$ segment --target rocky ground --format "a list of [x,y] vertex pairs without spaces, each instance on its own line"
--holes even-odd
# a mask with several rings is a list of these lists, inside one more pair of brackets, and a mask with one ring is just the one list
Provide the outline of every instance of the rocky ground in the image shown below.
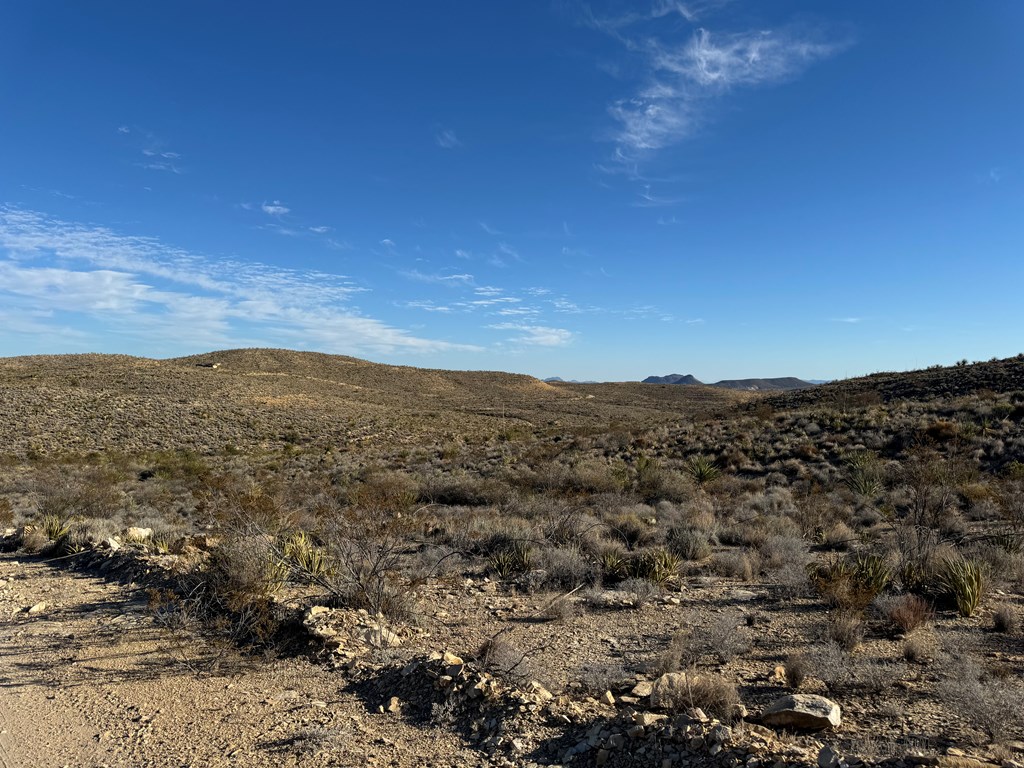
[[149,609],[146,589],[52,567],[42,562],[0,555],[0,690],[0,767],[13,768],[128,766],[372,766],[481,765],[487,760],[446,729],[420,729],[389,713],[380,714],[348,689],[344,678],[304,659],[248,659],[217,643],[161,625]]
[[[863,757],[897,767],[923,763],[951,768],[1019,767],[1021,754],[977,752],[969,761],[957,745],[965,732],[922,697],[906,697],[889,708],[844,702],[839,729],[805,731],[782,719],[773,730],[754,723],[789,693],[778,665],[796,636],[792,605],[772,616],[772,597],[739,586],[698,579],[638,610],[611,604],[604,610],[570,613],[554,623],[540,620],[550,598],[508,593],[484,576],[428,584],[431,614],[393,630],[362,612],[306,608],[301,651],[248,655],[154,603],[152,589],[170,556],[132,556],[123,552],[90,555],[75,567],[7,554],[0,556],[0,635],[3,647],[0,758],[1,766],[196,766],[629,765],[804,766],[823,761],[823,768],[858,765]],[[745,638],[753,649],[719,667],[744,682],[747,722],[718,722],[698,712],[673,717],[658,707],[658,686],[677,685],[682,678],[651,674],[651,662],[682,625],[708,625],[722,616],[740,626],[757,617]],[[503,663],[470,657],[488,637],[502,637],[506,654],[525,654],[524,666],[513,675],[487,673]],[[927,673],[913,672],[901,692],[922,685]],[[940,744],[917,733],[954,735]]]

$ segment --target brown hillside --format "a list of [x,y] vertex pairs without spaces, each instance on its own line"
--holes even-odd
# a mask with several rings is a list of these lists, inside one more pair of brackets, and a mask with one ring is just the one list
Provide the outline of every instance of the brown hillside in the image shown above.
[[182,448],[213,453],[231,446],[249,451],[292,443],[337,446],[366,441],[401,443],[425,436],[470,436],[520,428],[542,428],[552,424],[598,426],[621,420],[636,425],[663,423],[737,402],[735,393],[678,388],[668,393],[637,385],[550,385],[528,376],[496,372],[451,371],[384,365],[349,357],[283,350],[254,349],[225,351],[167,360],[93,354],[0,358],[0,436],[7,452],[78,453],[117,447],[124,452]]

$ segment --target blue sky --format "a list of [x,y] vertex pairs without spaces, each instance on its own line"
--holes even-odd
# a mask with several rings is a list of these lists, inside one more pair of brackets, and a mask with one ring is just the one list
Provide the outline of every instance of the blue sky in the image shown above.
[[0,28],[0,355],[96,351],[164,357],[246,345],[310,349],[428,367],[511,370],[543,376],[621,381],[677,371],[708,380],[746,376],[838,377],[1024,352],[1024,65],[1020,53],[1024,4],[1010,0],[965,4],[922,2],[339,3],[12,3]]

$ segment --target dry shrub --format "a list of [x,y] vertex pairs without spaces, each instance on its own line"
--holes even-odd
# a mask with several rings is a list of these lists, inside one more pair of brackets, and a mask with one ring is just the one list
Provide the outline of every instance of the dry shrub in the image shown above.
[[538,678],[530,659],[531,651],[522,649],[504,637],[494,637],[484,642],[476,655],[483,669],[499,677],[520,685]]
[[687,526],[674,526],[667,532],[666,543],[669,550],[686,560],[694,561],[703,560],[710,556],[712,552],[711,538],[707,531]]
[[786,680],[789,686],[793,689],[799,689],[810,674],[810,665],[806,656],[802,654],[794,654],[787,658],[785,665],[785,670]]
[[921,664],[925,663],[934,657],[934,640],[921,634],[914,634],[907,638],[902,645],[903,657],[908,663]]
[[838,522],[826,530],[823,536],[823,543],[826,548],[833,550],[849,550],[858,539],[857,535],[845,522]]
[[909,594],[884,598],[880,598],[877,604],[878,609],[882,616],[904,633],[908,633],[928,623],[933,617],[934,613],[928,601],[917,595]]
[[577,684],[585,692],[592,695],[599,695],[609,690],[614,691],[623,689],[635,682],[635,677],[629,673],[621,663],[611,663],[595,663],[583,665],[577,676]]
[[618,590],[631,596],[634,608],[639,609],[648,604],[662,593],[659,587],[649,580],[644,578],[629,578],[622,581],[618,586]]
[[652,509],[643,504],[637,507],[629,510],[623,510],[617,514],[605,520],[610,532],[628,548],[632,550],[653,541],[657,530],[647,519],[653,519]]
[[255,530],[226,537],[213,552],[205,570],[200,574],[201,584],[193,592],[202,602],[206,611],[229,619],[232,634],[238,639],[248,641],[266,640],[276,628],[272,598],[281,589],[288,575],[288,568],[279,555],[271,537]]
[[1003,603],[993,612],[993,628],[995,632],[1010,634],[1016,633],[1019,625],[1019,620],[1017,614],[1010,605]]
[[598,565],[585,556],[577,549],[544,548],[534,552],[533,567],[541,571],[543,587],[568,591],[583,585],[593,585],[600,581],[600,569]]
[[1018,682],[986,672],[977,661],[969,657],[954,658],[949,666],[952,675],[940,681],[936,688],[939,697],[949,711],[967,719],[986,733],[993,742],[1001,742],[1018,734],[1024,726],[1024,711],[1019,704],[1024,698],[1024,688]]
[[714,571],[721,575],[741,579],[748,582],[753,580],[759,569],[758,557],[754,553],[747,551],[729,551],[716,553],[712,557],[711,564]]
[[39,498],[39,514],[46,516],[52,515],[66,519],[71,517],[98,518],[113,518],[124,506],[124,497],[117,485],[120,477],[109,468],[92,467],[77,473],[65,468],[50,470],[40,475],[37,484],[37,491]]
[[431,474],[421,480],[418,491],[421,502],[453,506],[484,506],[503,503],[512,495],[512,489],[500,480],[480,478],[463,471]]
[[826,625],[825,634],[827,639],[847,651],[852,651],[860,645],[864,637],[864,625],[859,615],[851,612],[843,611],[830,617]]
[[581,609],[580,604],[570,598],[563,596],[558,596],[545,606],[541,615],[544,619],[554,622],[566,622],[581,615]]
[[719,676],[695,672],[691,670],[687,672],[685,686],[679,690],[676,696],[664,702],[664,706],[671,711],[680,711],[698,709],[725,722],[731,722],[739,717],[741,701],[736,685]]

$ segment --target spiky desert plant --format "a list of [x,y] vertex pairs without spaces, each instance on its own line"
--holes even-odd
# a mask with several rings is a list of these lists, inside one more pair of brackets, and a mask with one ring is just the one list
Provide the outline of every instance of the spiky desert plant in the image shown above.
[[286,560],[297,568],[303,576],[312,579],[320,579],[330,574],[330,566],[328,557],[324,550],[315,543],[308,533],[300,530],[293,533],[285,540],[283,551]]
[[689,458],[684,465],[685,472],[700,486],[713,481],[720,476],[720,471],[714,460],[702,454],[698,454]]
[[662,586],[673,582],[678,579],[680,567],[683,561],[679,556],[666,549],[652,549],[643,552],[632,560],[630,569],[634,576],[646,579],[657,585]]
[[609,579],[616,580],[625,578],[628,574],[628,562],[619,549],[609,547],[601,551],[598,556],[599,563],[604,577]]
[[533,556],[532,550],[526,542],[514,541],[505,547],[493,553],[489,559],[489,564],[492,570],[501,578],[507,578],[530,570]]
[[881,473],[877,458],[873,453],[858,453],[846,458],[847,474],[843,482],[855,495],[868,499],[872,499],[880,495],[884,489]]
[[961,555],[945,559],[939,577],[940,588],[954,598],[959,614],[964,617],[972,616],[980,604],[986,588],[986,576],[984,568],[979,561]]
[[37,527],[51,540],[56,541],[61,539],[69,534],[71,521],[52,514],[42,516]]

